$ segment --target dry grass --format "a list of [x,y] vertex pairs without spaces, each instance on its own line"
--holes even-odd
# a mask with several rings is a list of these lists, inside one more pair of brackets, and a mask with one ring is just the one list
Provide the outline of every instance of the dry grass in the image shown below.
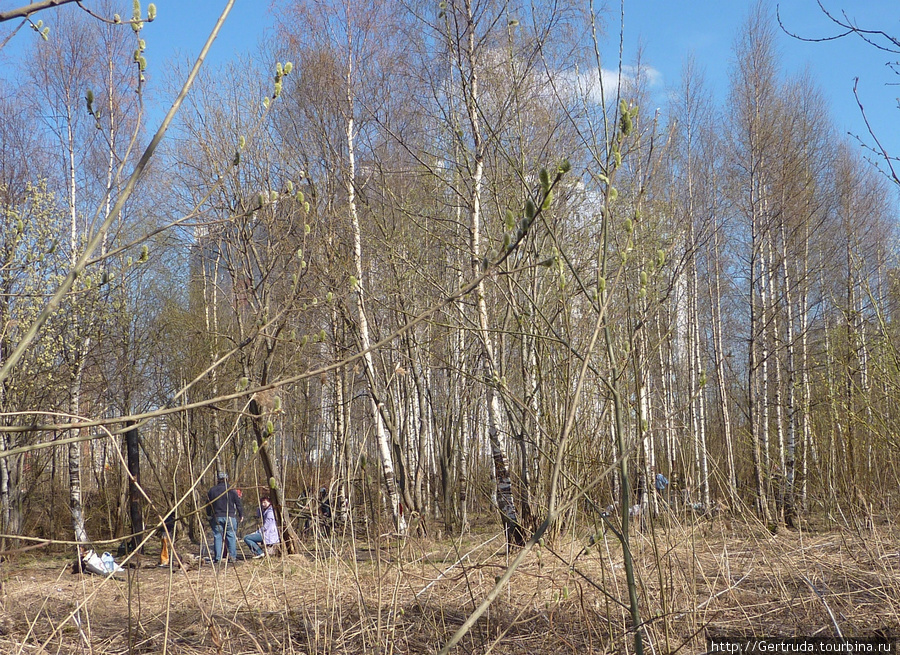
[[[384,541],[376,547],[335,540],[318,542],[319,552],[244,562],[236,568],[214,569],[208,565],[186,572],[138,566],[116,580],[71,573],[69,561],[23,557],[2,563],[2,618],[0,622],[0,653],[170,653],[179,655],[285,653],[431,653],[450,637],[503,571],[508,560],[498,534],[470,534],[457,542],[410,539],[401,546]],[[702,653],[707,636],[747,634],[769,636],[900,636],[900,562],[897,535],[889,524],[867,531],[780,532],[776,535],[741,524],[720,520],[646,529],[635,538],[633,548],[641,586],[639,591],[647,638],[655,653]],[[458,653],[616,653],[629,651],[632,641],[620,547],[611,534],[586,550],[584,538],[559,538],[553,546],[535,548],[509,587],[459,646]]]

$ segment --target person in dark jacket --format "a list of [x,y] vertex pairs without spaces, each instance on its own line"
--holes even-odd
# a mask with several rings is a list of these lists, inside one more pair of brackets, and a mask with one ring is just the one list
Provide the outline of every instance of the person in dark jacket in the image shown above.
[[219,562],[224,556],[223,547],[223,535],[228,549],[228,553],[232,562],[237,561],[237,551],[236,536],[238,523],[243,520],[243,507],[241,499],[236,490],[228,485],[227,475],[223,472],[219,472],[216,485],[209,489],[207,511],[214,534],[214,551],[212,559],[213,563]]

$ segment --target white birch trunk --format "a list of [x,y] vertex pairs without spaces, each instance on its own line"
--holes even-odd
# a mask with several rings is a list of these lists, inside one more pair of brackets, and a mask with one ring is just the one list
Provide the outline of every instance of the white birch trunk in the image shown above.
[[355,130],[353,84],[353,60],[350,30],[348,25],[348,36],[346,81],[346,108],[348,113],[345,132],[348,158],[345,182],[353,245],[353,263],[357,282],[354,291],[356,299],[361,346],[364,353],[363,360],[370,389],[369,398],[369,410],[374,423],[376,444],[381,461],[383,478],[386,493],[395,526],[401,534],[406,532],[406,520],[401,506],[399,490],[396,483],[390,439],[378,405],[376,383],[376,373],[371,348],[368,322],[365,305],[364,283],[362,260],[361,233],[356,202],[355,183]]
[[[497,502],[510,543],[522,543],[522,536],[513,496],[507,456],[507,445],[502,423],[501,407],[495,389],[499,379],[498,368],[490,333],[484,283],[480,281],[474,291],[476,303],[478,334],[481,347],[486,390],[486,405],[488,428],[488,436],[495,473]],[[471,249],[473,262],[473,275],[480,275],[479,263],[481,259],[481,199],[484,169],[484,142],[481,130],[479,107],[479,79],[475,54],[475,26],[474,11],[471,0],[465,0],[468,35],[466,55],[469,79],[465,102],[474,144],[474,164],[470,216]]]

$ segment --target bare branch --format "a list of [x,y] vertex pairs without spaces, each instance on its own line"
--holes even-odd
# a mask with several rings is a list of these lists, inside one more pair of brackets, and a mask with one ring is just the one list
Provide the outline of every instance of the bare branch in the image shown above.
[[[856,35],[867,43],[880,50],[892,53],[900,53],[900,40],[881,30],[871,30],[862,28],[858,25],[843,12],[843,19],[837,18],[824,7],[821,0],[817,0],[817,4],[824,15],[842,30],[839,34],[823,37],[804,37],[786,28],[781,18],[780,11],[780,5],[776,5],[776,14],[779,25],[784,32],[793,38],[806,42],[825,42],[837,40],[852,35]],[[875,37],[885,40],[891,45],[883,45],[877,41]]]
[[78,1],[76,0],[43,0],[16,9],[0,12],[0,23],[17,18],[27,17],[36,12]]
[[888,153],[878,138],[871,126],[858,93],[858,84],[859,78],[854,78],[853,93],[869,134],[877,147],[871,149],[881,155],[890,172],[889,176],[895,184],[900,185],[900,179],[894,167],[894,162],[896,157],[892,158]]

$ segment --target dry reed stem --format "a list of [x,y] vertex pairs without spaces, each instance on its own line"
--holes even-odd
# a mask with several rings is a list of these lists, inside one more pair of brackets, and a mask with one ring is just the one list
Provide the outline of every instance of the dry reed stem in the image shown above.
[[[110,655],[130,652],[205,655],[216,653],[431,653],[455,632],[504,570],[509,558],[497,548],[496,533],[484,533],[452,542],[409,539],[403,544],[375,541],[353,548],[350,539],[322,540],[303,555],[247,561],[238,566],[170,573],[168,569],[144,568],[133,570],[130,645],[127,606],[128,582],[102,584],[100,578],[62,573],[64,562],[25,554],[3,563],[0,608],[0,651],[13,653],[70,652]],[[781,532],[774,536],[766,531],[720,521],[655,526],[636,536],[633,547],[646,635],[655,653],[702,651],[707,636],[736,635],[785,636],[900,636],[900,558],[893,526],[880,526],[875,531]],[[612,537],[585,548],[587,539],[562,537],[529,555],[507,590],[458,647],[458,653],[591,653],[626,652],[632,638],[620,547]],[[68,618],[81,602],[81,630]]]

